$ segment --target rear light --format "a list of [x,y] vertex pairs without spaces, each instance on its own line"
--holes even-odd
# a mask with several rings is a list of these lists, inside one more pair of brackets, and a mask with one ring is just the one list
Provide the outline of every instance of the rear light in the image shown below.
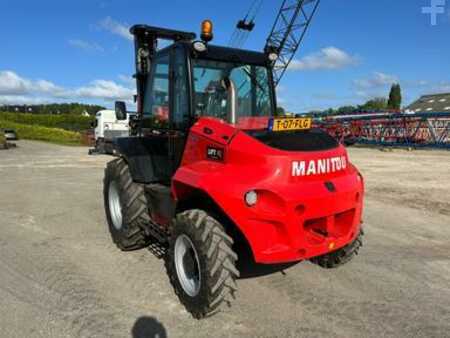
[[246,193],[244,197],[245,203],[250,207],[252,207],[256,205],[258,201],[258,195],[256,191],[250,191]]

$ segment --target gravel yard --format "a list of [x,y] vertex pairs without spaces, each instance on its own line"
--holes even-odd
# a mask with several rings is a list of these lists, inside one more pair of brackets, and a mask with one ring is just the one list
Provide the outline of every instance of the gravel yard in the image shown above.
[[446,337],[450,331],[450,152],[396,150],[389,152],[364,148],[349,148],[350,158],[362,171],[366,180],[367,197],[365,207],[365,244],[356,260],[340,269],[328,271],[306,262],[301,262],[284,271],[238,280],[239,294],[232,307],[211,318],[199,322],[193,319],[178,302],[165,273],[164,264],[147,250],[122,254],[112,243],[107,228],[103,208],[102,186],[103,170],[110,157],[88,156],[86,148],[56,146],[38,142],[20,141],[17,148],[0,152],[0,337],[329,337]]

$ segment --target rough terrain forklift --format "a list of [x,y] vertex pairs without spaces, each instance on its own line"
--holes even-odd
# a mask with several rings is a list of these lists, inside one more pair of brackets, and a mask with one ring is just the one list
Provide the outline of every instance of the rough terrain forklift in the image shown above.
[[[324,268],[334,268],[346,263],[356,255],[363,242],[361,224],[364,188],[362,176],[349,161],[345,148],[324,132],[313,128],[311,118],[276,116],[276,97],[272,73],[273,63],[277,55],[215,46],[209,43],[212,39],[212,23],[206,20],[202,25],[201,40],[196,40],[196,34],[139,25],[130,28],[135,40],[137,94],[136,98],[138,114],[129,136],[114,139],[116,159],[107,164],[104,182],[104,198],[107,220],[113,241],[122,251],[133,250],[151,246],[164,257],[168,276],[180,301],[195,318],[203,318],[220,310],[222,304],[229,303],[234,298],[239,274],[236,264],[241,254],[236,243],[243,241],[250,251],[254,262],[264,264],[295,262],[308,259]],[[116,102],[117,119],[126,119],[126,108],[124,102]],[[172,40],[173,44],[160,50],[156,49],[158,39]]]

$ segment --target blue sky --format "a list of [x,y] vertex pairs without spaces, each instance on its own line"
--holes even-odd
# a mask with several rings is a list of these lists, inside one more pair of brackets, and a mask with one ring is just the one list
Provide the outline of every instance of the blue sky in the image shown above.
[[[134,92],[130,77],[133,72],[133,45],[126,31],[131,24],[140,23],[198,32],[201,19],[210,18],[215,24],[215,44],[227,44],[237,21],[248,9],[252,0],[205,1],[99,0],[44,0],[38,1],[0,0],[0,43],[0,104],[11,103],[70,102],[75,101],[100,104],[111,107],[115,99],[130,99]],[[402,84],[406,105],[423,93],[450,92],[450,0],[446,0],[445,13],[437,15],[437,24],[433,26],[429,15],[422,14],[422,7],[429,7],[432,0],[380,0],[376,1],[346,0],[322,0],[319,10],[293,63],[278,89],[280,104],[293,111],[300,112],[363,102],[372,97],[387,95],[392,82],[398,81]],[[256,21],[257,25],[245,48],[261,50],[282,0],[265,0]]]

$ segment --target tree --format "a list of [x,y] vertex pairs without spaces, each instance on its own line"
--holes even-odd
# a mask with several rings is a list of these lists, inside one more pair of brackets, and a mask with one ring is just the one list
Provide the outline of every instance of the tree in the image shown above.
[[377,98],[375,98],[368,101],[363,105],[359,106],[359,109],[363,111],[376,111],[385,110],[387,107],[387,101],[385,98],[381,97]]
[[389,93],[388,109],[396,110],[400,110],[402,101],[402,97],[400,84],[396,84],[394,83],[391,88],[390,95]]
[[98,111],[106,109],[105,108],[97,105],[92,105],[76,103],[63,103],[59,104],[45,104],[37,105],[3,106],[0,110],[28,113],[38,114],[75,115],[82,115],[86,111],[91,115],[95,115]]
[[340,115],[345,115],[354,113],[357,109],[358,110],[355,106],[349,105],[347,106],[342,106],[337,109],[337,114]]
[[277,106],[276,112],[276,116],[282,116],[286,115],[286,112],[284,108],[280,106],[278,108]]

